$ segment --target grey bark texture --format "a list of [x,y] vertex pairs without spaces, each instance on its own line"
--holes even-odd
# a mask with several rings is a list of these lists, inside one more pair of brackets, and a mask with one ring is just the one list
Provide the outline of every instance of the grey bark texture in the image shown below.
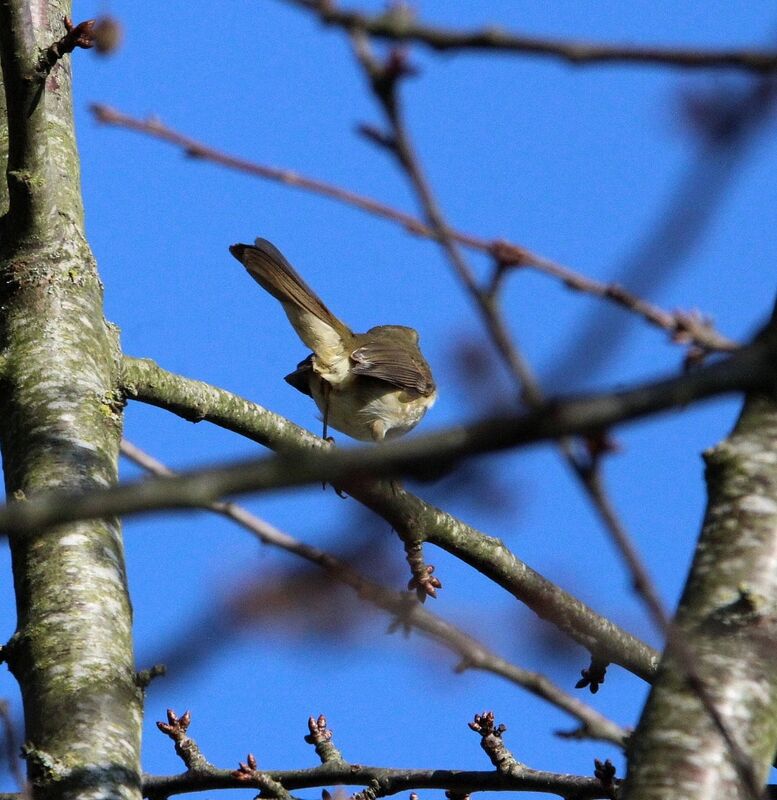
[[[7,180],[0,182],[0,443],[7,496],[19,504],[47,492],[93,492],[116,484],[124,392],[192,419],[208,419],[286,453],[317,452],[322,444],[276,416],[219,390],[166,374],[150,362],[122,359],[115,330],[103,318],[102,288],[84,232],[71,94],[70,55],[42,70],[40,52],[61,37],[71,3],[61,0],[0,0],[0,53],[4,85],[0,97],[0,158]],[[777,741],[777,401],[752,392],[731,436],[706,455],[709,503],[699,543],[668,649],[655,676],[656,654],[518,561],[502,543],[484,536],[418,499],[375,482],[354,480],[346,488],[364,504],[384,516],[409,541],[430,542],[472,565],[594,652],[656,682],[631,743],[630,768],[623,796],[629,800],[751,798],[767,775]],[[140,798],[141,696],[135,681],[131,633],[132,622],[119,521],[100,518],[50,527],[20,529],[10,535],[18,616],[16,631],[1,653],[21,686],[25,717],[25,750],[32,793],[35,798]],[[718,392],[761,389],[774,380],[774,345],[767,350],[748,350],[681,383],[659,384],[662,409]],[[560,781],[522,768],[520,788],[584,797],[611,793],[590,779]],[[237,779],[231,771],[216,777],[223,782],[205,787],[189,772],[175,778],[149,779],[148,788],[158,794],[216,787]],[[452,786],[433,773],[413,776],[401,788]],[[657,409],[655,397],[629,394],[632,416]],[[470,787],[466,791],[506,788],[499,770]],[[297,786],[322,785],[318,772]],[[625,394],[605,398],[610,406]]]
[[735,800],[759,795],[777,747],[777,510],[777,402],[772,398],[753,396],[748,399],[731,435],[705,454],[708,504],[699,542],[675,622],[674,646],[669,645],[634,737],[624,798],[646,800],[671,797],[675,800]]
[[[0,48],[7,113],[0,121],[0,142],[7,141],[7,209],[0,231],[0,359],[2,366],[0,401],[0,441],[7,495],[19,502],[49,489],[87,490],[116,483],[121,423],[120,405],[115,402],[119,352],[116,334],[102,317],[102,288],[84,232],[78,160],[72,113],[70,55],[57,62],[48,74],[38,69],[41,50],[61,38],[70,3],[56,0],[47,3],[0,0]],[[119,522],[108,518],[10,536],[17,607],[17,629],[2,653],[21,687],[25,719],[25,752],[33,796],[51,798],[89,797],[136,798],[140,796],[139,748],[142,699],[135,685],[130,613]]]

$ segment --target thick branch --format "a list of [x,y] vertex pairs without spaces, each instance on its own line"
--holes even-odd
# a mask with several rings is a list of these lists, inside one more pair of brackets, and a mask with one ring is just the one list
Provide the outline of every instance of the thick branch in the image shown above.
[[[777,463],[774,456],[777,439],[777,401],[755,395],[749,397],[731,436],[706,453],[708,504],[700,539],[676,619],[678,647],[669,648],[635,736],[626,797],[643,799],[671,797],[694,799],[717,797],[753,798],[753,783],[763,785],[777,745],[777,675],[773,667],[777,640]],[[688,680],[687,653],[693,657],[693,680]]]
[[419,43],[439,51],[460,50],[475,50],[498,51],[552,58],[574,65],[618,63],[653,66],[711,69],[737,69],[758,72],[771,72],[777,69],[777,52],[757,50],[708,50],[693,48],[601,44],[582,41],[567,41],[549,38],[528,36],[510,32],[495,26],[473,31],[463,31],[430,25],[417,21],[407,7],[399,4],[384,14],[371,16],[354,11],[339,8],[336,4],[327,0],[287,0],[293,4],[315,12],[323,23],[393,41]]

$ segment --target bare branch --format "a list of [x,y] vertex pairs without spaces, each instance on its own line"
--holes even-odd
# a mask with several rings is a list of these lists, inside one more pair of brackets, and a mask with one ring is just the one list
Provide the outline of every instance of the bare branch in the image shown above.
[[[236,504],[218,501],[210,505],[210,509],[232,520],[253,534],[262,542],[298,556],[322,568],[332,577],[352,588],[361,598],[390,613],[403,628],[418,630],[458,655],[461,660],[457,670],[475,669],[501,676],[560,708],[577,719],[582,724],[573,737],[605,740],[622,747],[627,734],[625,730],[561,689],[544,676],[517,666],[496,655],[485,646],[455,626],[429,611],[414,599],[411,594],[393,591],[370,580],[329,553],[293,538]],[[311,718],[309,722],[311,740],[323,761],[338,760],[342,758],[327,736],[326,720]],[[137,465],[155,475],[173,475],[172,471],[138,447],[125,440],[121,444],[122,453]]]
[[518,761],[507,748],[503,739],[503,734],[507,729],[504,724],[495,725],[494,712],[488,711],[481,714],[476,714],[473,722],[468,723],[470,728],[481,736],[481,747],[488,756],[495,768],[501,773],[519,772],[526,769],[525,765]]
[[[170,776],[144,776],[143,795],[150,798],[168,797],[177,794],[217,789],[255,787],[261,789],[261,796],[290,800],[290,790],[341,784],[366,786],[363,796],[375,799],[411,789],[428,788],[441,788],[457,794],[488,790],[501,791],[533,791],[583,799],[613,797],[613,785],[605,786],[599,779],[534,770],[516,762],[503,762],[503,770],[484,772],[454,770],[409,770],[351,764],[343,760],[326,760],[319,766],[307,769],[280,771],[260,770],[255,756],[250,752],[245,762],[240,762],[238,770],[220,770],[208,763],[201,754],[198,745],[185,733],[189,723],[188,712],[180,722],[174,713],[168,712],[174,719],[168,724],[158,723],[161,730],[174,739],[178,750],[178,738],[184,738],[188,747],[199,755],[198,764],[190,766],[184,774]],[[309,729],[319,728],[313,719]]]
[[171,709],[167,709],[167,722],[156,722],[157,728],[174,742],[177,755],[182,759],[188,770],[193,771],[211,770],[212,766],[205,758],[196,742],[188,736],[187,732],[191,721],[191,713],[187,710],[180,717]]
[[[546,579],[515,557],[503,543],[486,536],[441,510],[404,491],[396,491],[385,484],[360,479],[346,486],[351,496],[386,520],[395,530],[408,537],[414,534],[444,549],[493,580],[540,616],[553,624],[602,660],[617,663],[649,682],[657,664],[657,653]],[[326,447],[325,442],[281,417],[223,390],[167,372],[150,361],[129,359],[125,363],[125,383],[131,384],[135,398],[166,408],[188,419],[207,420],[299,459]]]
[[[518,774],[455,769],[406,769],[352,764],[334,769],[327,764],[308,769],[278,771],[266,770],[261,773],[290,791],[315,787],[325,787],[340,784],[369,786],[376,783],[380,786],[380,796],[389,796],[415,789],[440,789],[462,793],[490,791],[535,792],[585,800],[613,797],[612,789],[603,786],[598,778],[548,772],[526,768]],[[150,798],[166,797],[192,792],[222,789],[246,789],[246,782],[234,776],[234,770],[213,770],[209,771],[166,776],[146,775],[143,782],[143,794]]]
[[335,3],[324,0],[286,0],[292,4],[316,13],[323,23],[339,27],[350,32],[358,31],[380,38],[402,42],[415,42],[439,51],[461,50],[496,51],[552,58],[577,66],[604,64],[624,64],[701,69],[736,69],[762,73],[777,70],[777,52],[761,50],[714,50],[606,44],[528,36],[509,32],[496,26],[473,31],[463,31],[435,26],[416,21],[411,10],[407,6],[398,4],[386,13],[372,16],[355,11],[338,8]]
[[[681,376],[618,391],[549,402],[527,413],[503,415],[402,441],[388,441],[379,447],[361,446],[342,451],[328,447],[299,454],[280,453],[273,458],[252,460],[220,468],[200,470],[176,477],[123,485],[83,494],[49,493],[0,509],[0,532],[25,532],[65,522],[105,516],[141,513],[164,508],[189,508],[203,506],[224,495],[326,482],[344,485],[363,476],[392,477],[407,473],[421,477],[451,466],[464,457],[499,451],[575,434],[585,434],[712,396],[747,390],[772,390],[774,381],[773,344],[766,337],[726,359]],[[125,386],[130,396],[177,411],[178,400],[169,401],[160,391],[164,387],[143,382],[143,375],[163,372],[151,362],[125,358]],[[228,418],[226,427],[236,428],[240,422]],[[231,403],[242,402],[246,411],[251,405],[232,396]],[[264,414],[282,426],[281,418]],[[218,409],[216,417],[224,417],[225,409]],[[278,431],[271,437],[278,441]]]
[[343,761],[343,757],[332,741],[333,732],[328,727],[327,721],[324,715],[319,715],[316,719],[312,715],[308,721],[309,734],[305,737],[305,741],[315,747],[316,752],[320,759],[322,764],[333,763],[339,763]]
[[[449,235],[458,243],[468,248],[491,255],[504,266],[499,273],[504,276],[510,270],[522,268],[531,269],[559,280],[569,289],[605,300],[641,317],[650,324],[667,332],[672,340],[681,344],[695,344],[704,351],[730,352],[737,348],[737,343],[717,332],[707,319],[700,315],[681,311],[669,312],[644,300],[619,285],[593,280],[562,265],[534,253],[519,245],[502,240],[490,240],[448,228]],[[412,215],[363,195],[292,171],[263,165],[227,154],[171,129],[155,118],[140,120],[104,105],[92,104],[91,109],[96,119],[102,123],[131,130],[160,139],[180,148],[188,155],[245,173],[324,196],[400,225],[410,234],[433,240],[438,238],[434,228]]]

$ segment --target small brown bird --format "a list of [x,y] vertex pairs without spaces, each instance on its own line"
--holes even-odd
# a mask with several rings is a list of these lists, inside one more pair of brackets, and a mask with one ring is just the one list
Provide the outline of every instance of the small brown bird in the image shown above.
[[418,332],[409,327],[391,325],[374,327],[362,334],[355,334],[325,306],[274,245],[262,238],[257,238],[254,245],[234,244],[228,249],[264,289],[280,301],[291,323],[304,343],[313,351],[285,380],[295,388],[313,398],[323,416],[325,438],[328,425],[356,439],[378,441],[403,435],[416,425],[435,401],[437,393],[430,369],[418,346]]

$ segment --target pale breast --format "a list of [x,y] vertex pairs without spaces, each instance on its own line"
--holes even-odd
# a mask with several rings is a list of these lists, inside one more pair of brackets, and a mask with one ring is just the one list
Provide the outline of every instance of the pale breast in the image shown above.
[[[345,382],[330,389],[328,399],[328,423],[331,427],[356,439],[364,441],[379,441],[385,438],[395,438],[408,432],[422,419],[437,397],[411,397],[404,391],[383,382],[350,377]],[[314,379],[311,383],[311,392],[320,412],[325,413],[325,400],[320,381]]]

